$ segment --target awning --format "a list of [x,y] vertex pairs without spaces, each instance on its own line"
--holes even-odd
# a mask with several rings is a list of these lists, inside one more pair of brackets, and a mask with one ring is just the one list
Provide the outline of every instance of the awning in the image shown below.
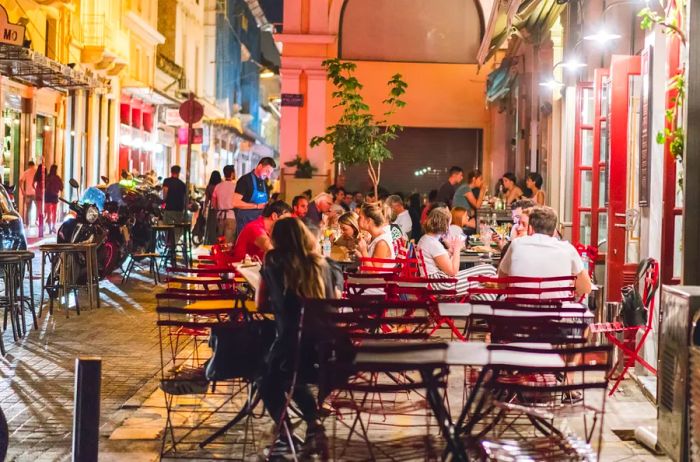
[[533,42],[539,42],[543,36],[552,26],[566,6],[566,0],[495,0],[488,25],[477,58],[479,65],[483,65],[503,46],[512,35],[516,34]]
[[512,84],[515,79],[517,74],[514,69],[515,59],[513,58],[508,58],[503,60],[500,66],[489,74],[487,78],[487,102],[492,102],[504,97],[510,92]]
[[278,72],[281,64],[280,53],[275,43],[272,33],[265,31],[261,31],[260,37],[261,53],[261,59],[263,64],[271,70]]
[[0,74],[7,76],[20,82],[40,88],[47,87],[66,92],[71,89],[102,88],[108,86],[96,76],[74,69],[69,66],[48,58],[27,48],[10,44],[0,43]]
[[240,119],[236,118],[204,118],[201,122],[219,127],[227,128],[235,131],[238,136],[243,136],[244,132],[243,126]]

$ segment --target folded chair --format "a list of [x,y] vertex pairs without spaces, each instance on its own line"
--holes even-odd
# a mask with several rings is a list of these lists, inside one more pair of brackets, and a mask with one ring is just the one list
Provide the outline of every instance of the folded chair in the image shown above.
[[[625,367],[615,381],[610,391],[610,395],[614,394],[630,368],[637,362],[656,376],[657,370],[639,355],[649,335],[653,331],[655,300],[655,295],[659,285],[659,265],[657,261],[650,258],[639,264],[635,285],[641,281],[643,285],[642,302],[647,312],[646,324],[626,326],[621,322],[601,323],[590,324],[591,333],[603,333],[608,341],[623,352],[625,360]],[[617,333],[621,333],[633,341],[618,340]],[[641,337],[637,343],[636,338],[641,331]]]

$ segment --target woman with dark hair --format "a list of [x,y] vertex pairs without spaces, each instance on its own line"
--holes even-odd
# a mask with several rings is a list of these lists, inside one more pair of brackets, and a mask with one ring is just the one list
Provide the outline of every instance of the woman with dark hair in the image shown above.
[[57,205],[59,196],[63,189],[63,181],[57,172],[59,168],[55,164],[50,167],[49,172],[45,179],[45,196],[47,219],[50,234],[56,233],[55,232]]
[[217,227],[218,223],[216,210],[213,208],[212,201],[212,197],[216,186],[223,181],[220,172],[217,170],[213,170],[211,174],[208,184],[205,191],[205,202],[203,210],[206,214],[205,241],[206,244],[215,244],[217,241]]
[[[266,367],[260,381],[260,392],[267,411],[279,427],[286,407],[286,395],[290,390],[295,370],[297,374],[292,396],[307,425],[305,446],[317,449],[324,439],[323,427],[319,420],[317,402],[307,384],[314,382],[313,372],[317,357],[316,345],[323,340],[323,332],[306,333],[299,344],[299,327],[303,300],[309,298],[339,298],[343,274],[320,255],[316,239],[297,217],[279,219],[272,230],[271,239],[274,248],[266,254],[261,272],[262,282],[257,294],[257,304],[260,312],[274,312],[277,334],[267,358]],[[276,439],[269,451],[268,457],[279,457],[289,453],[289,445],[285,434]],[[295,368],[297,357],[300,361],[299,367]],[[307,312],[305,321],[313,314]],[[331,334],[325,329],[325,335]]]
[[539,173],[535,172],[529,172],[526,176],[526,186],[531,192],[529,198],[533,199],[538,205],[545,205],[545,192],[541,189],[543,185],[543,178]]
[[509,206],[515,201],[520,199],[524,194],[521,188],[517,184],[517,179],[515,175],[511,172],[507,172],[501,178],[504,189],[506,201],[506,205]]
[[433,203],[437,200],[438,190],[431,190],[428,194],[427,202],[424,205],[421,215],[420,221],[421,227],[425,223],[432,203]]
[[46,173],[44,165],[39,163],[33,181],[35,192],[38,227],[38,237],[44,237],[44,213],[45,179]]

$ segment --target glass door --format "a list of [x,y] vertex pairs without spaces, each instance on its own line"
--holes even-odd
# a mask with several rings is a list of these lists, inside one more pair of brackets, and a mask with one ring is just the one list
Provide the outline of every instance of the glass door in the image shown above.
[[627,56],[613,55],[611,61],[610,72],[609,115],[607,119],[607,126],[609,130],[609,161],[606,166],[609,179],[607,190],[608,206],[608,249],[606,259],[606,300],[611,301],[621,301],[621,287],[633,281],[637,263],[634,253],[635,224],[638,228],[638,213],[635,221],[635,209],[631,207],[629,189],[636,193],[634,182],[630,184],[629,169],[636,170],[636,165],[631,164],[637,156],[635,152],[639,145],[629,139],[640,122],[635,115],[635,96],[639,94],[634,76],[640,76],[641,61],[639,56]]

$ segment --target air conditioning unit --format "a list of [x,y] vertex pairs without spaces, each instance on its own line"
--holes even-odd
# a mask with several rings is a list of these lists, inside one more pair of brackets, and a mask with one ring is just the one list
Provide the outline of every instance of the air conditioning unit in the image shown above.
[[666,286],[662,287],[660,322],[658,382],[657,388],[658,418],[658,443],[671,459],[677,462],[694,461],[700,460],[700,286]]

